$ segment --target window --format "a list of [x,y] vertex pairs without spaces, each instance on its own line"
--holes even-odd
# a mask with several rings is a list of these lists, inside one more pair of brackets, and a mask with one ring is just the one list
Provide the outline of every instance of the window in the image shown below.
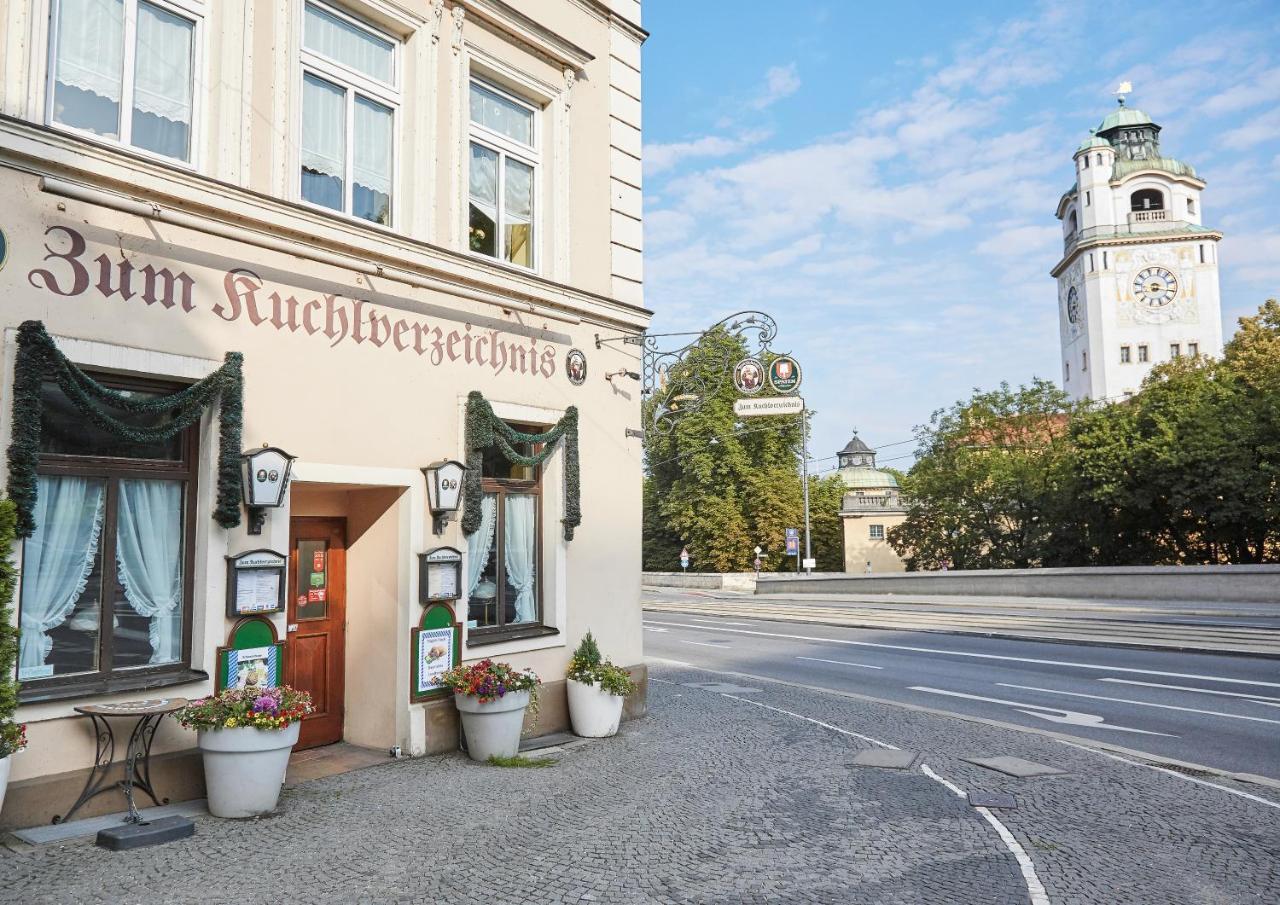
[[1131,211],[1164,210],[1164,200],[1162,192],[1157,189],[1143,189],[1133,193],[1131,197]]
[[869,527],[869,538],[872,540],[883,540],[885,536],[885,526],[881,524],[871,524]]
[[[188,674],[193,524],[190,504],[196,497],[197,425],[165,442],[123,441],[85,421],[52,380],[42,386],[43,410],[34,534],[24,542],[20,597],[21,634],[18,676],[26,693],[44,697],[130,687],[130,679],[154,685],[158,673]],[[181,387],[103,376],[96,378],[115,389],[138,395],[167,395]],[[168,417],[117,412],[115,417],[140,427],[157,426]]]
[[1175,359],[1181,357],[1181,347],[1179,343],[1170,343],[1170,358]]
[[1081,371],[1085,373],[1088,369],[1088,356],[1087,351],[1082,351],[1082,360]]
[[1138,344],[1138,360],[1141,364],[1149,361],[1149,353],[1148,346],[1144,344]]
[[197,20],[162,3],[145,0],[58,0],[52,14],[47,121],[177,160],[191,161],[194,102],[193,76],[195,65]]
[[1088,257],[1089,265],[1089,271],[1092,272],[1095,270],[1095,259],[1093,253],[1089,253]]
[[469,94],[470,114],[468,236],[468,247],[473,252],[528,268],[535,268],[535,213],[538,158],[537,149],[537,116],[534,108],[484,83],[472,81]]
[[[481,526],[468,539],[467,577],[468,621],[472,638],[541,625],[541,466],[526,467],[509,463],[496,446],[485,451],[481,473]],[[512,424],[516,430],[526,433],[540,432],[546,428],[528,425]],[[517,444],[515,449],[526,456],[536,451],[531,444]]]
[[1096,153],[1096,162],[1099,166],[1103,164],[1103,155],[1100,153]]
[[1199,352],[1197,342],[1189,342],[1187,345],[1187,354],[1192,357],[1198,356]]
[[304,201],[386,226],[393,224],[395,117],[399,105],[397,43],[351,18],[310,1],[305,5],[302,60],[303,64],[300,178],[300,194]]
[[1082,169],[1087,169],[1090,165],[1090,159],[1088,153],[1082,157]]
[[1131,347],[1127,345],[1120,346],[1120,363],[1131,363]]
[[1102,254],[1103,270],[1108,269],[1108,253],[1105,249]]
[[1064,379],[1069,382],[1071,378],[1070,371],[1070,362],[1064,362]]
[[1199,262],[1202,264],[1206,263],[1205,245],[1202,242],[1199,246]]
[[1091,206],[1091,191],[1086,190],[1085,195],[1085,206]]
[[1191,215],[1195,215],[1196,211],[1196,204],[1194,199],[1188,198],[1186,201],[1187,214]]

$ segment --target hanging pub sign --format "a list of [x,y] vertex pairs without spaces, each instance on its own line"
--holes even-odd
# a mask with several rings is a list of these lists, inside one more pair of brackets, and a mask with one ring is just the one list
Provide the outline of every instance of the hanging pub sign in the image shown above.
[[765,380],[765,371],[763,365],[757,358],[747,357],[738,362],[733,371],[733,383],[740,393],[753,396],[763,388]]
[[455,621],[452,607],[445,603],[435,603],[428,606],[423,615],[420,625],[411,631],[411,665],[410,700],[416,702],[451,695],[450,689],[435,684],[435,678],[459,664],[461,651],[461,624]]
[[777,393],[786,395],[796,392],[802,380],[801,369],[795,359],[790,356],[783,355],[775,358],[770,362],[768,373],[768,380],[771,387]]
[[420,567],[419,593],[421,604],[426,605],[433,602],[455,600],[460,597],[462,553],[453,547],[439,547],[419,555]]
[[241,619],[232,628],[227,645],[217,648],[215,690],[220,692],[227,689],[246,690],[271,689],[281,684],[283,673],[283,642],[279,642],[274,625],[265,617],[254,616]]
[[250,615],[282,612],[285,607],[287,556],[268,549],[258,549],[227,557],[227,618],[235,618]]

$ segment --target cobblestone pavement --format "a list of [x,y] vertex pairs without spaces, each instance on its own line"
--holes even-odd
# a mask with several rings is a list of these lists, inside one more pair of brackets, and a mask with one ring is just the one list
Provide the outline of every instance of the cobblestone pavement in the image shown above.
[[[921,771],[851,767],[852,756],[874,744],[836,729],[922,752],[921,762],[962,790],[1014,792],[1018,808],[993,812],[1027,856],[1051,903],[1174,905],[1181,903],[1273,903],[1280,899],[1280,811],[1224,792],[1037,736],[773,683],[744,683],[760,690],[728,696],[691,685],[716,680],[705,672],[654,666],[648,718],[625,726],[620,736],[564,751],[551,769],[497,769],[452,756],[396,762],[287,789],[277,815],[252,822],[199,818],[195,838],[137,852],[109,853],[83,841],[12,851],[0,847],[0,901],[17,903],[160,902],[292,903],[301,902],[558,903],[1024,903],[1032,901],[1028,878],[998,830],[953,792]],[[1011,754],[1070,771],[1063,776],[1016,780],[961,761],[961,757]],[[1213,782],[1276,802],[1280,793],[1215,778]]]

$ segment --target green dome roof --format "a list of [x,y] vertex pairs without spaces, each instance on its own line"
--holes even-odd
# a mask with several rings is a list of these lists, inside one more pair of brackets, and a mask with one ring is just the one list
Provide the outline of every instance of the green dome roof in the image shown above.
[[1106,117],[1096,131],[1101,134],[1116,128],[1131,126],[1150,125],[1154,124],[1150,117],[1139,109],[1127,107],[1122,105]]
[[891,473],[864,466],[841,468],[838,473],[848,488],[857,489],[875,489],[898,488],[898,483],[896,479]]
[[1104,148],[1111,149],[1110,143],[1094,134],[1084,141],[1077,149],[1077,153],[1094,148]]

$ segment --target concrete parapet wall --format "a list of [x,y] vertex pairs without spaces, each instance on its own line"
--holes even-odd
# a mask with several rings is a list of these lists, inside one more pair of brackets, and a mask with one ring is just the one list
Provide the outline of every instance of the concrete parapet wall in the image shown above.
[[[642,584],[647,587],[670,587],[698,589],[752,591],[756,590],[756,572],[717,573],[646,572],[642,573]],[[796,578],[796,573],[760,572],[760,580]],[[814,573],[814,577],[843,577],[843,573]]]
[[1040,569],[959,571],[861,575],[824,573],[810,576],[761,576],[755,593],[845,593],[863,595],[942,595],[1069,598],[1127,600],[1213,601],[1280,604],[1280,565],[1228,565],[1222,566],[1091,567]]

